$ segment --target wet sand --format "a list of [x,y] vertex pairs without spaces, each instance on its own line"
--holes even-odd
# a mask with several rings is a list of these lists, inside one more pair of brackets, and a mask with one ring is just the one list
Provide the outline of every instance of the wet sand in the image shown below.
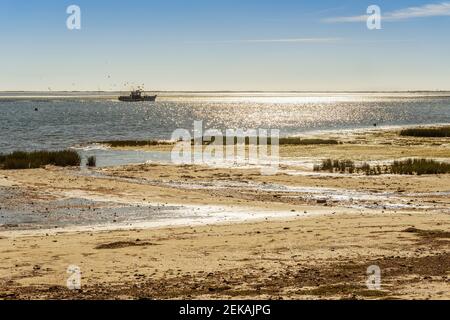
[[[342,144],[334,145],[280,145],[280,156],[284,158],[307,159],[321,159],[325,158],[342,159],[348,159],[358,161],[378,161],[414,157],[440,158],[445,159],[450,158],[450,142],[448,138],[432,138],[406,137],[398,135],[399,129],[373,129],[373,130],[338,132],[340,133],[320,133],[313,135],[302,136],[301,138],[310,139],[331,139],[339,141]],[[162,144],[136,147],[130,146],[113,147],[114,150],[129,150],[170,152],[174,145]]]
[[[5,221],[21,214],[30,220],[0,225],[0,274],[1,298],[22,299],[40,298],[62,299],[172,299],[176,298],[337,299],[448,299],[450,268],[450,174],[410,176],[314,173],[311,165],[327,157],[350,158],[354,160],[380,161],[425,155],[429,158],[450,159],[449,139],[398,138],[393,132],[374,131],[340,136],[341,145],[311,146],[281,146],[282,166],[275,176],[262,176],[258,168],[234,168],[151,164],[92,169],[50,168],[16,171],[0,171],[0,215]],[[78,265],[82,272],[82,289],[75,292],[65,288],[68,265]],[[367,267],[377,264],[381,269],[382,290],[367,290]]]
[[[2,298],[23,299],[194,299],[235,299],[239,298],[274,299],[449,299],[449,250],[450,224],[447,214],[400,213],[391,214],[344,214],[240,224],[193,227],[101,232],[88,232],[25,237],[10,237],[0,239],[2,250],[0,254]],[[79,266],[82,273],[81,291],[70,291],[64,286],[69,275],[65,272],[70,264]],[[367,267],[377,264],[381,269],[381,290],[370,290],[366,287]]]

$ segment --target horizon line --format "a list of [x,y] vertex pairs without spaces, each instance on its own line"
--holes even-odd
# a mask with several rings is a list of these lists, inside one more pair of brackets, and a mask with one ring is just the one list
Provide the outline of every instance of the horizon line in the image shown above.
[[[396,90],[142,90],[145,92],[179,92],[202,93],[224,93],[228,92],[245,93],[271,92],[282,93],[334,93],[332,92],[340,93],[338,92],[347,93],[360,93],[358,92],[364,93],[368,92],[375,93],[398,93],[405,92],[403,93],[422,92],[450,92],[450,88],[448,89],[438,89],[434,90],[420,89]],[[40,90],[0,90],[0,93],[106,93],[127,92],[131,90],[54,90],[50,91]]]

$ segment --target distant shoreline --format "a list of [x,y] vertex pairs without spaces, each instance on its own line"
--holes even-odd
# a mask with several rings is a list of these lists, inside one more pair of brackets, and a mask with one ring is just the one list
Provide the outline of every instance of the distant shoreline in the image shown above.
[[[354,91],[350,90],[340,90],[324,91],[320,90],[316,91],[306,90],[305,91],[299,90],[253,90],[200,90],[199,91],[193,90],[145,90],[148,91],[163,93],[358,93],[356,94],[363,93],[450,93],[450,89],[446,90],[388,90],[376,91],[364,90],[360,91],[358,90]],[[86,90],[88,91],[80,90],[73,90],[44,91],[28,90],[10,91],[8,90],[4,91],[0,90],[0,94],[7,93],[112,93],[126,92],[129,90],[106,91],[108,90]]]
[[[219,97],[232,98],[237,98],[242,97],[247,98],[251,97],[256,98],[271,98],[278,97],[282,98],[303,97],[315,96],[320,97],[336,96],[343,97],[367,97],[394,98],[400,99],[403,98],[450,98],[450,91],[145,91],[158,95],[159,99],[182,98],[215,98]],[[129,91],[122,91],[0,91],[0,101],[28,99],[34,99],[38,100],[45,99],[116,99]]]

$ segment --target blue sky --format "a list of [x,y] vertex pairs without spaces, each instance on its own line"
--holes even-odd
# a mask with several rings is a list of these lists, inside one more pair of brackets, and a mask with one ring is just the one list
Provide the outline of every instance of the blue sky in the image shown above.
[[[450,90],[450,1],[329,0],[319,1],[284,0],[133,0],[124,1],[84,0],[61,1],[0,0],[0,90],[125,90],[144,83],[146,90],[419,90]],[[367,6],[375,4],[382,8],[382,30],[369,30],[365,23]],[[68,30],[66,26],[66,8],[73,3],[81,8],[81,30]]]

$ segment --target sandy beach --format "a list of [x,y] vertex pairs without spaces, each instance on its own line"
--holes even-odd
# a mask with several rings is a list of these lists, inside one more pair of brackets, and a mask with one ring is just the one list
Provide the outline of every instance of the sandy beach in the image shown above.
[[[197,299],[238,298],[267,299],[347,299],[380,298],[449,299],[448,267],[450,262],[448,248],[449,226],[448,215],[402,214],[333,215],[278,221],[183,228],[174,228],[65,234],[25,237],[7,237],[0,240],[2,248],[1,257],[2,298],[27,299],[31,298],[46,299]],[[82,290],[70,291],[65,287],[67,266],[77,264],[82,270]],[[371,265],[379,265],[382,270],[382,290],[368,290],[365,283],[367,277],[366,270]]]
[[158,313],[175,318],[281,318],[282,313],[299,315],[309,308],[315,313],[354,314],[354,301],[376,300],[378,311],[386,314],[391,300],[450,300],[450,62],[449,58],[450,0],[367,1],[157,1],[0,1],[1,50],[0,69],[0,303],[9,304],[17,316],[17,301],[52,300],[114,300],[100,310],[130,316],[139,305],[152,315]]
[[[446,138],[399,138],[395,131],[373,130],[342,135],[327,134],[325,138],[338,138],[341,145],[280,146],[281,164],[277,175],[263,177],[258,168],[183,166],[157,163],[90,169],[45,167],[40,169],[0,171],[1,214],[14,221],[14,215],[24,217],[21,223],[7,223],[0,226],[0,276],[1,298],[10,299],[239,299],[450,299],[450,273],[450,174],[411,176],[386,174],[373,176],[312,171],[313,165],[328,157],[378,163],[410,157],[425,157],[449,161],[450,145]],[[67,269],[72,264],[81,269],[81,290],[70,290],[66,287]],[[381,290],[369,290],[367,268],[375,265],[381,269]],[[150,146],[138,150],[168,151],[169,146]]]

